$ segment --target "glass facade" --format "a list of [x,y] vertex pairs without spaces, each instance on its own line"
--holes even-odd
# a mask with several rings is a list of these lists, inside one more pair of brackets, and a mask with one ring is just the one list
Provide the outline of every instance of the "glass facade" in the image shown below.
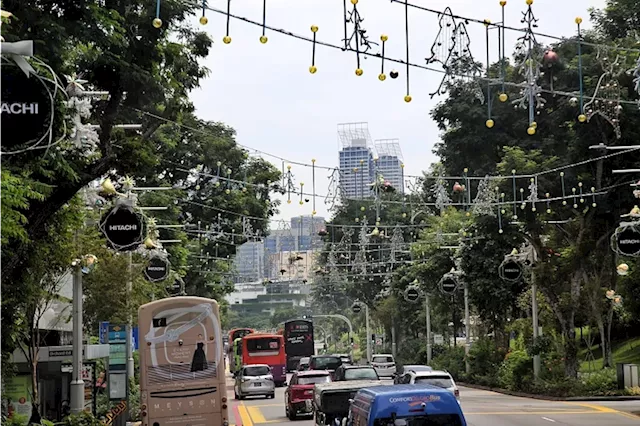
[[372,151],[368,147],[362,146],[352,146],[343,148],[339,153],[340,184],[344,195],[348,198],[366,198],[372,195],[370,184],[374,181],[375,176]]

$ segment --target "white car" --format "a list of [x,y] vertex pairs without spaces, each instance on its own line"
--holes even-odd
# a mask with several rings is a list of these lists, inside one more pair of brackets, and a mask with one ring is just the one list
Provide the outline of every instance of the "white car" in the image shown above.
[[387,377],[392,378],[396,373],[396,366],[395,361],[393,355],[387,354],[375,354],[372,358],[371,365],[376,371],[379,377]]
[[271,369],[268,365],[264,364],[244,365],[238,373],[235,380],[234,391],[235,399],[241,400],[248,396],[264,396],[268,398],[275,398],[275,385]]
[[460,397],[459,390],[452,376],[446,371],[409,371],[398,378],[398,384],[425,384],[447,389],[453,393],[458,400]]

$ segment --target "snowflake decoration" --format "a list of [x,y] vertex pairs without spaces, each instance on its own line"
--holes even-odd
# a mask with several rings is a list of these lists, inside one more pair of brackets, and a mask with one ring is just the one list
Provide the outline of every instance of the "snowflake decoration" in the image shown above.
[[498,196],[496,192],[491,189],[489,177],[487,176],[479,183],[476,197],[471,211],[476,215],[495,216],[494,205],[498,203]]
[[436,199],[435,201],[435,205],[441,212],[444,211],[445,207],[451,203],[451,200],[444,185],[443,179],[442,181],[441,179],[436,182],[432,188],[432,191]]
[[393,264],[397,261],[397,255],[402,249],[405,243],[403,233],[401,228],[398,224],[394,229],[392,234],[391,241],[391,248],[390,257],[389,261]]
[[602,48],[598,50],[597,58],[600,62],[604,71],[600,77],[591,100],[584,105],[588,122],[595,116],[599,115],[607,121],[613,126],[617,139],[621,138],[621,132],[618,118],[622,110],[619,100],[620,100],[621,90],[618,81],[620,58],[617,54],[614,61],[610,61],[607,54],[607,49]]
[[538,189],[537,180],[536,180],[532,178],[530,184],[528,188],[529,190],[529,194],[526,200],[529,202],[534,203],[539,201],[538,194]]

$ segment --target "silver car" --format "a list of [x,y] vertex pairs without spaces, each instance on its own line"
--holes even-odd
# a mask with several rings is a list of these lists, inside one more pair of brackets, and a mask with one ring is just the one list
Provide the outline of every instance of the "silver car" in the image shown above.
[[395,361],[393,355],[387,354],[375,354],[372,358],[371,364],[376,371],[379,377],[386,377],[391,378],[395,376],[396,372],[396,368]]
[[275,398],[275,385],[271,369],[268,365],[264,364],[244,365],[240,370],[235,380],[234,391],[235,399],[241,400],[248,396],[264,396],[268,398]]

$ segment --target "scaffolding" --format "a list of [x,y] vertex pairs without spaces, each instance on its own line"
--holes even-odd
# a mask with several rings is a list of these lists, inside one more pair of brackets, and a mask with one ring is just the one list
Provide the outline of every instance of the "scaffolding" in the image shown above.
[[374,141],[376,153],[380,157],[387,156],[392,157],[396,157],[402,161],[403,159],[399,139],[380,139]]
[[352,147],[372,148],[373,146],[371,135],[370,135],[367,122],[359,122],[355,123],[342,123],[338,124],[338,134],[340,142],[343,148]]

